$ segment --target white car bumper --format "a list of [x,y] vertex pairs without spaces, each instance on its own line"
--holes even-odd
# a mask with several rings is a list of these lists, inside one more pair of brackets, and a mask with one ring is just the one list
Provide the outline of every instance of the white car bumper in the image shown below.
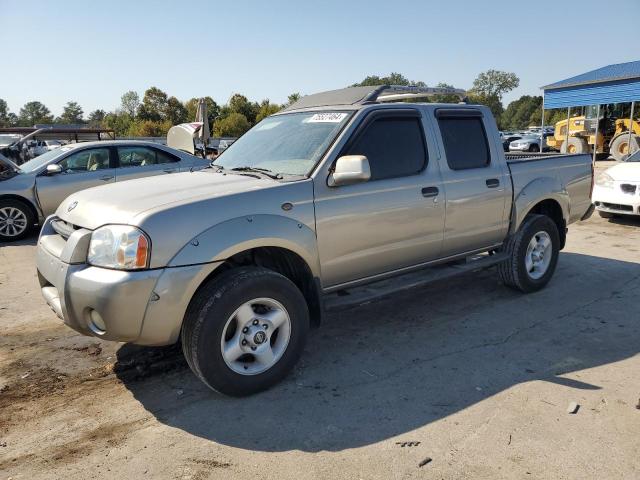
[[592,200],[595,205],[597,210],[616,214],[635,215],[640,215],[640,183],[628,182],[615,182],[614,188],[605,188],[601,186],[594,185]]

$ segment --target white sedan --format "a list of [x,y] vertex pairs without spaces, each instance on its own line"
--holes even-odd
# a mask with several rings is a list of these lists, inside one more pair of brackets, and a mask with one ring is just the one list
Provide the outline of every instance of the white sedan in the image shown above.
[[614,166],[597,176],[593,190],[592,199],[601,217],[610,218],[616,215],[640,215],[640,150],[622,162]]

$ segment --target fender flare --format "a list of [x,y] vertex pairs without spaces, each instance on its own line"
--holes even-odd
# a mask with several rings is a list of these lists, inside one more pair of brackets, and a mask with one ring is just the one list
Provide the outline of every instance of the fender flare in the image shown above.
[[533,180],[523,188],[514,199],[512,209],[510,234],[515,233],[520,227],[525,218],[536,205],[545,200],[552,200],[559,204],[565,224],[569,224],[570,212],[570,200],[569,195],[565,188],[558,179],[554,177],[547,176]]
[[279,247],[292,251],[301,257],[308,265],[314,277],[320,278],[320,265],[315,232],[306,225],[293,219],[277,215],[262,214],[259,215],[239,217],[222,222],[205,230],[188,241],[168,263],[168,267],[172,267],[224,261],[236,254],[253,248],[266,247]]

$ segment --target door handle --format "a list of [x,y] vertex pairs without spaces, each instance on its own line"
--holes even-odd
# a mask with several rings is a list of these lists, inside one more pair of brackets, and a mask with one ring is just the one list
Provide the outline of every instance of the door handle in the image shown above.
[[499,186],[500,184],[500,183],[499,179],[493,178],[491,179],[487,179],[486,182],[486,186],[489,188],[495,188]]
[[114,178],[113,175],[105,175],[101,177],[100,176],[100,180],[104,181],[108,181]]
[[424,187],[426,188],[422,188],[421,192],[423,197],[428,198],[437,197],[439,193],[439,189],[436,187]]
[[163,172],[166,173],[172,173],[176,171],[176,169],[164,169]]

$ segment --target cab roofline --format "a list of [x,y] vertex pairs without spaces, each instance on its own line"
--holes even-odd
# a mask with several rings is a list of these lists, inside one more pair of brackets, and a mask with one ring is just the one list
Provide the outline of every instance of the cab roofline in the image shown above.
[[351,87],[343,89],[328,91],[305,96],[293,104],[283,110],[283,112],[289,112],[295,110],[302,110],[321,107],[340,107],[344,108],[355,107],[375,103],[390,102],[407,99],[422,98],[438,95],[456,95],[464,102],[466,95],[466,91],[461,89],[445,87],[427,87],[388,85],[375,86]]

